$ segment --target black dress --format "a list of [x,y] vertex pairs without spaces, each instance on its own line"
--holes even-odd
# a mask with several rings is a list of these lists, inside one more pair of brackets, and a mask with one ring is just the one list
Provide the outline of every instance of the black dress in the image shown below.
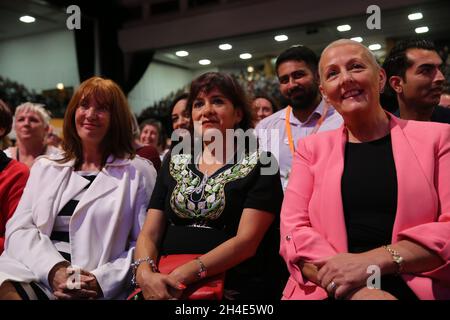
[[[342,194],[349,253],[359,253],[371,250],[391,243],[393,227],[397,209],[397,181],[395,164],[392,151],[391,136],[388,135],[380,139],[364,143],[346,143],[344,169],[341,184]],[[400,299],[417,299],[414,294],[401,277],[394,275],[381,276],[381,289],[389,292]]]
[[275,174],[267,175],[261,174],[261,169],[268,166],[261,164],[259,153],[246,154],[240,162],[227,164],[209,176],[204,175],[193,162],[190,154],[174,155],[166,158],[159,173],[150,203],[149,208],[162,210],[167,218],[168,224],[160,246],[160,254],[206,253],[236,235],[242,213],[246,207],[265,211],[275,215],[275,220],[262,241],[255,256],[227,271],[225,286],[228,292],[235,292],[234,298],[241,299],[280,298],[285,273],[282,269],[284,265],[278,254],[279,246],[279,216],[283,194],[278,170]]

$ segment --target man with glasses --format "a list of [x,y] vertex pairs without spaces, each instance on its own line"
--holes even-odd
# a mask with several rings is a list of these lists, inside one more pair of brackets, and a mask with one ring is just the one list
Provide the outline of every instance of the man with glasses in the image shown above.
[[318,63],[318,58],[314,52],[305,46],[294,46],[281,53],[277,59],[275,66],[281,94],[287,100],[288,106],[283,109],[264,119],[257,125],[256,130],[262,150],[273,152],[279,161],[280,171],[283,189],[286,188],[291,168],[292,161],[297,145],[298,140],[314,133],[339,128],[343,122],[342,117],[336,112],[332,106],[328,106],[322,98],[319,91],[319,81],[317,69]]

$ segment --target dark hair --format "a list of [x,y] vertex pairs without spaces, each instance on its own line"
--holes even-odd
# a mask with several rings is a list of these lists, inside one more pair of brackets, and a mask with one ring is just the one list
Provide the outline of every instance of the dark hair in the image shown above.
[[10,130],[11,131],[13,119],[11,110],[4,101],[0,99],[0,128],[6,129],[5,130],[4,134],[0,136],[0,139],[9,134]]
[[163,126],[161,122],[155,119],[146,119],[141,123],[139,127],[140,131],[140,135],[141,134],[143,129],[147,126],[152,126],[156,128],[158,132],[158,142],[157,146],[160,147],[164,148],[165,146],[165,134]]
[[79,166],[82,161],[83,153],[81,140],[77,132],[75,122],[75,114],[78,107],[82,101],[92,98],[100,105],[105,105],[110,113],[110,123],[108,131],[101,144],[102,160],[102,165],[104,165],[109,155],[113,155],[116,158],[134,157],[135,153],[132,143],[133,139],[132,128],[132,115],[126,98],[123,92],[117,84],[111,80],[98,77],[92,77],[82,83],[71,99],[65,113],[63,131],[64,138],[62,146],[66,156],[60,162],[65,162],[69,160],[75,159],[75,167]]
[[179,101],[183,100],[187,100],[189,96],[189,94],[187,93],[183,93],[179,95],[175,97],[175,98],[170,105],[169,110],[169,116],[171,115],[175,106]]
[[443,86],[442,93],[443,94],[450,95],[450,85],[447,81]]
[[273,98],[266,94],[262,93],[257,93],[259,94],[254,95],[253,100],[254,101],[257,99],[261,98],[266,100],[270,102],[272,107],[272,112],[274,113],[278,111],[279,109],[277,104]]
[[386,73],[387,79],[388,79],[392,76],[401,76],[405,81],[405,75],[408,68],[412,66],[413,62],[407,59],[407,50],[412,49],[422,49],[432,51],[434,51],[439,54],[433,42],[427,40],[421,39],[410,39],[400,41],[393,47],[385,59],[382,66]]
[[[218,72],[209,72],[199,76],[199,77],[193,80],[190,87],[190,91],[187,103],[187,108],[190,115],[192,112],[192,104],[199,94],[203,92],[207,94],[217,88],[226,98],[230,100],[234,107],[239,109],[242,111],[243,115],[242,119],[237,127],[246,130],[253,127],[252,120],[252,115],[250,103],[245,92],[239,83],[229,74]],[[193,128],[192,118],[191,116],[191,128]]]
[[397,95],[390,85],[389,80],[392,76],[399,76],[406,81],[405,76],[407,69],[412,66],[413,62],[407,59],[407,50],[412,49],[421,49],[438,52],[432,41],[421,39],[409,39],[397,42],[395,46],[391,50],[386,57],[382,66],[386,73],[387,84],[386,85],[383,92],[380,97],[380,101],[382,105],[387,111],[394,112],[398,107]]
[[317,55],[310,49],[304,46],[293,46],[280,54],[277,59],[275,65],[275,69],[278,76],[278,69],[281,64],[287,61],[297,61],[299,62],[303,61],[311,70],[315,75],[317,72],[319,59]]

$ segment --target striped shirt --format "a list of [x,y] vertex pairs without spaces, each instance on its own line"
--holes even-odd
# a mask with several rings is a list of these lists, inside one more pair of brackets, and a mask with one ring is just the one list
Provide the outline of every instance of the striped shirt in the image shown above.
[[50,238],[52,242],[59,252],[67,261],[71,262],[71,252],[69,232],[69,226],[70,220],[80,200],[91,185],[95,178],[98,172],[87,172],[79,171],[75,173],[77,173],[89,181],[89,184],[64,206],[58,214],[56,218]]

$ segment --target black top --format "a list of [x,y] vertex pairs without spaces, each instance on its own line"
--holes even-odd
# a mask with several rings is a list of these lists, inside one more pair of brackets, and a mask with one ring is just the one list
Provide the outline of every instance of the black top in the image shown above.
[[[392,151],[391,136],[388,135],[380,139],[365,143],[346,143],[344,170],[341,182],[342,196],[348,244],[348,252],[353,253],[359,253],[371,250],[391,243],[392,233],[397,207],[397,181],[395,164]],[[414,298],[414,294],[400,277],[389,275],[381,278],[381,288],[393,294],[399,299]]]
[[[430,119],[431,122],[447,123],[450,124],[450,108],[446,108],[441,106],[436,106],[434,109]],[[394,114],[395,116],[400,117],[400,112],[398,108],[397,110]]]
[[12,159],[6,156],[6,155],[1,149],[0,151],[0,172],[4,170],[10,162]]
[[[281,298],[281,284],[284,279],[280,279],[282,272],[278,269],[282,264],[278,254],[279,246],[279,216],[283,195],[278,169],[274,174],[263,175],[261,169],[270,166],[262,164],[258,153],[252,153],[236,164],[227,164],[209,176],[205,176],[192,161],[192,156],[188,154],[174,155],[165,159],[156,181],[149,208],[163,210],[167,219],[168,226],[162,240],[159,254],[206,253],[236,235],[242,213],[244,208],[254,208],[274,214],[276,219],[260,244],[257,254],[227,272],[225,288],[241,293],[234,298]],[[274,290],[274,286],[278,286],[280,290]]]
[[342,195],[348,239],[348,246],[349,252],[362,252],[391,243],[392,232],[397,206],[397,182],[395,165],[393,157],[390,135],[380,139],[365,143],[346,143],[344,169],[342,179]]
[[433,122],[447,123],[450,124],[450,108],[448,108],[440,106],[436,106],[433,112],[430,120]]
[[[70,244],[70,240],[69,229],[68,221],[73,214],[79,202],[79,197],[78,195],[73,199],[69,200],[67,204],[60,211],[57,216],[54,225],[61,225],[64,227],[58,228],[54,227],[50,236],[50,240],[54,242],[65,242]],[[83,190],[88,190],[92,183],[95,179],[97,175],[88,175],[90,176],[83,175],[82,177],[88,180],[89,184],[84,187]],[[71,262],[71,253],[59,250],[59,252],[67,261]],[[66,216],[67,219],[63,220]]]

